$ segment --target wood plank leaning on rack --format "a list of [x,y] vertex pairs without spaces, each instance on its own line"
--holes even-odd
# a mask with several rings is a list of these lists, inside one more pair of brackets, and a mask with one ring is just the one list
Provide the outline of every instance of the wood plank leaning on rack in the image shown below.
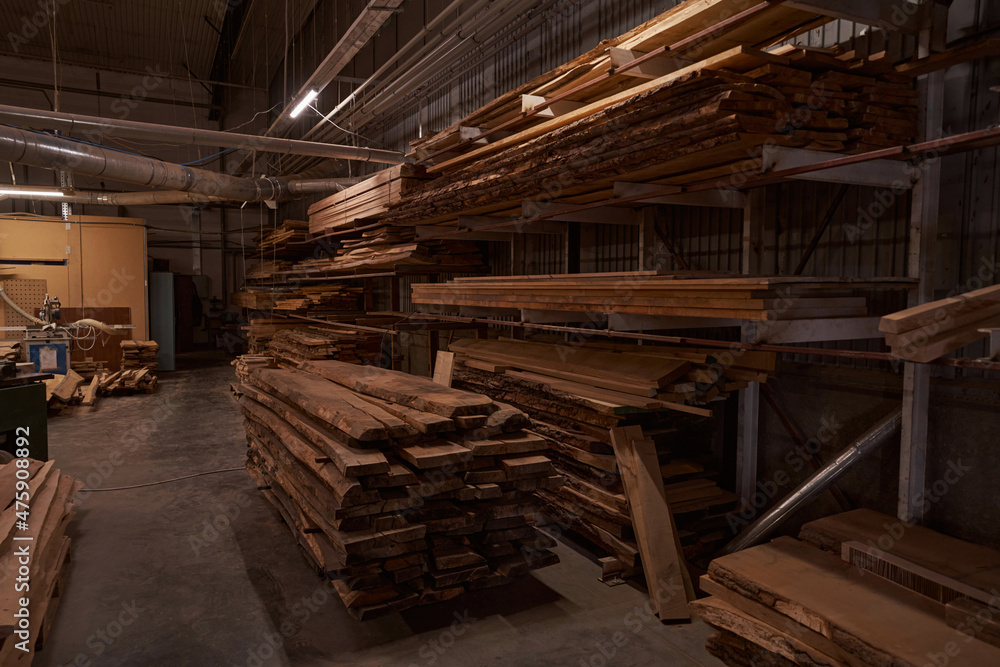
[[688,602],[693,601],[695,596],[671,510],[665,497],[663,481],[654,443],[643,436],[642,428],[637,426],[612,429],[611,436],[617,462],[620,469],[641,555],[648,591],[660,621],[690,620]]

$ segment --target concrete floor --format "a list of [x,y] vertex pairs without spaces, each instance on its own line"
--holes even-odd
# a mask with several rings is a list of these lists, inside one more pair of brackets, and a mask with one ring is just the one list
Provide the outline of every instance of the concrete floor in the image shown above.
[[[562,541],[556,549],[563,561],[513,585],[363,623],[353,620],[306,562],[277,514],[242,472],[226,472],[157,486],[85,494],[69,533],[74,538],[72,560],[53,633],[34,664],[46,667],[61,665],[243,665],[250,667],[285,665],[594,665],[722,665],[703,650],[708,628],[701,624],[666,626],[645,614],[646,594],[630,586],[608,587],[598,581],[593,557]],[[97,488],[121,487],[243,465],[245,448],[242,420],[228,390],[233,370],[221,356],[199,354],[180,357],[178,371],[162,375],[157,395],[103,398],[96,413],[57,417],[50,421],[50,451],[61,469]]]

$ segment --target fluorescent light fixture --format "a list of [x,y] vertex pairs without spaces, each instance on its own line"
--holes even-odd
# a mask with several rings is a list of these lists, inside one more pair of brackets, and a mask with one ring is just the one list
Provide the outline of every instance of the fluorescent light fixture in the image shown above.
[[63,197],[67,195],[63,192],[54,190],[32,190],[10,189],[0,189],[0,195],[20,197]]
[[310,90],[294,109],[292,111],[290,115],[291,118],[295,118],[312,102],[319,96],[319,92],[315,90]]

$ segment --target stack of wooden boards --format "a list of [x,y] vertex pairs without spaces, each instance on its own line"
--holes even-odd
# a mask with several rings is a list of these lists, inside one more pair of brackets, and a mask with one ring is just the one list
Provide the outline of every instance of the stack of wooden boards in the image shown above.
[[885,333],[886,344],[890,346],[893,356],[910,361],[924,363],[932,361],[990,335],[985,329],[1000,329],[1000,284],[959,295],[931,302],[885,316],[881,320],[879,330]]
[[[279,277],[274,280],[274,286],[251,286],[233,295],[234,304],[241,307],[259,311],[313,312],[358,312],[363,288],[337,284],[320,284],[302,285],[292,288],[285,287],[286,277]],[[295,283],[304,277],[296,274]]]
[[149,369],[154,376],[158,368],[157,357],[159,346],[155,341],[124,340],[120,343],[122,350],[122,362],[121,369],[130,370]]
[[702,591],[714,596],[691,604],[693,612],[719,631],[708,642],[709,650],[731,665],[909,665],[946,664],[985,665],[1000,664],[1000,628],[995,619],[996,592],[1000,583],[1000,552],[961,541],[869,510],[857,510],[805,524],[798,540],[784,537],[767,544],[716,559],[700,582]]
[[104,394],[129,394],[142,393],[151,394],[155,392],[159,382],[154,370],[145,368],[125,370],[114,373],[105,372],[94,378],[99,384],[99,391]]
[[309,231],[315,237],[322,236],[330,232],[357,227],[359,222],[377,218],[386,211],[389,204],[399,200],[426,176],[421,168],[408,165],[400,165],[379,172],[374,176],[316,203],[309,207]]
[[267,351],[278,363],[280,367],[297,368],[302,361],[319,360],[336,360],[353,364],[375,363],[381,353],[381,334],[331,326],[311,326],[279,331],[269,341]]
[[430,380],[397,372],[330,361],[304,362],[299,370],[253,368],[240,390],[249,443],[248,471],[282,515],[308,557],[332,584],[351,613],[362,619],[457,597],[466,591],[506,584],[531,570],[557,562],[549,540],[533,528],[533,490],[558,488],[563,482],[546,455],[546,440],[521,431],[528,421],[524,413],[483,396],[444,387]]
[[665,496],[676,521],[680,541],[688,562],[702,562],[729,538],[725,517],[737,498],[716,485],[710,446],[714,425],[712,410],[649,398],[648,393],[711,370],[718,379],[707,387],[730,383],[730,377],[764,382],[775,365],[774,353],[729,354],[724,366],[703,351],[677,347],[627,346],[587,347],[562,344],[461,339],[450,344],[457,364],[453,379],[455,387],[478,392],[523,410],[532,420],[530,430],[548,440],[552,461],[568,482],[561,489],[537,491],[550,515],[621,562],[626,575],[639,573],[641,561],[631,504],[626,495],[610,429],[640,424],[644,436],[652,440],[658,457]]
[[338,252],[337,257],[305,260],[295,265],[292,270],[296,277],[305,279],[356,273],[391,271],[402,271],[470,272],[483,270],[483,260],[480,250],[474,243],[458,241],[432,241],[394,240],[412,236],[412,230],[407,230],[409,234],[403,235],[390,234],[383,238],[362,239],[357,244]]
[[231,387],[237,398],[241,395],[240,390],[240,384],[249,382],[252,370],[258,368],[277,368],[277,363],[274,357],[266,355],[247,354],[236,357],[230,364],[234,366],[237,382],[232,384]]
[[636,273],[575,274],[540,276],[462,277],[443,283],[421,283],[413,285],[413,303],[417,305],[458,308],[464,306],[499,309],[632,314],[658,316],[681,316],[749,320],[782,320],[864,316],[868,314],[866,298],[856,292],[874,287],[903,288],[913,281],[889,279],[815,278],[799,277],[701,277],[697,274],[666,273],[652,271]]
[[765,382],[775,369],[777,355],[768,352],[680,347],[621,345],[601,343],[573,344],[550,340],[535,341],[459,339],[451,343],[450,350],[456,354],[456,360],[468,367],[545,384],[550,388],[605,402],[620,409],[672,410],[706,416],[705,410],[688,408],[685,403],[704,405],[717,398],[727,398],[731,392],[745,388],[750,381]]
[[[689,1],[496,99],[445,130],[414,142],[414,156],[430,164],[427,173],[438,178],[423,182],[391,206],[384,220],[399,225],[443,224],[453,228],[461,215],[518,216],[551,205],[580,204],[613,199],[616,181],[680,185],[714,182],[761,173],[758,159],[764,145],[825,151],[856,152],[912,143],[916,133],[913,77],[899,72],[889,63],[859,58],[854,54],[782,44],[794,35],[831,19],[776,3],[745,23],[705,29],[760,2],[741,0]],[[658,48],[672,45],[697,35],[684,46],[627,70],[622,67]],[[540,104],[565,94],[537,114],[524,115]]]
[[[30,503],[30,511],[16,501],[18,467],[13,462],[0,466],[0,572],[5,573],[4,584],[0,589],[0,666],[30,665],[38,650],[42,650],[51,631],[54,617],[61,598],[65,568],[70,559],[70,539],[64,532],[74,512],[73,498],[83,485],[70,476],[61,474],[52,461],[44,463],[28,459],[29,476],[27,480]],[[30,553],[29,574],[31,595],[15,590],[15,575],[24,563],[18,553],[26,545]],[[30,622],[27,636],[19,636],[17,612],[21,609],[19,600],[23,597],[29,598],[28,615]],[[18,644],[30,650],[19,650]]]
[[89,357],[82,361],[71,361],[70,365],[72,369],[82,377],[86,381],[92,380],[94,376],[107,370],[105,362],[101,361],[95,361]]
[[268,233],[258,237],[256,257],[261,259],[274,261],[278,259],[295,258],[312,253],[313,247],[308,241],[309,223],[302,221],[286,220]]

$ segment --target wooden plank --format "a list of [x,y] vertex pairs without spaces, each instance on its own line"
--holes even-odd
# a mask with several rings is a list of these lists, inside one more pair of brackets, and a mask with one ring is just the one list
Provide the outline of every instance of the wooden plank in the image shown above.
[[964,634],[1000,648],[1000,621],[996,617],[996,605],[995,600],[991,605],[963,598],[959,598],[950,602],[946,606],[946,621],[949,626]]
[[52,391],[52,396],[65,403],[70,402],[77,389],[83,382],[83,378],[70,368],[60,384]]
[[629,504],[642,560],[647,586],[656,611],[661,621],[690,620],[690,613],[687,603],[695,598],[693,588],[684,558],[672,513],[666,500],[654,443],[644,438],[641,427],[631,426],[611,430],[610,434]]
[[429,379],[369,366],[362,367],[335,361],[312,361],[301,364],[302,370],[309,372],[356,391],[401,404],[405,406],[451,418],[458,415],[489,414],[493,401],[487,397],[444,387]]
[[345,388],[309,373],[292,370],[259,368],[251,371],[251,376],[280,396],[317,418],[360,442],[378,442],[388,439],[388,433],[384,424],[353,404],[355,396]]
[[770,625],[758,618],[741,610],[718,598],[712,598],[691,602],[692,613],[713,627],[727,630],[767,650],[782,656],[798,665],[804,665],[810,667],[830,667],[843,663],[803,641],[792,632],[787,632]]
[[[935,603],[891,583],[868,576],[835,556],[790,538],[778,538],[770,543],[714,559],[708,570],[712,579],[732,590],[772,607],[777,611],[825,636],[869,665],[926,664],[929,655],[935,655],[955,645],[955,632],[946,625]],[[994,664],[1000,661],[1000,649],[978,642],[962,643],[960,650],[964,664]]]
[[451,387],[452,380],[454,372],[455,354],[447,351],[439,350],[436,356],[434,371],[433,376],[433,381],[445,387]]

